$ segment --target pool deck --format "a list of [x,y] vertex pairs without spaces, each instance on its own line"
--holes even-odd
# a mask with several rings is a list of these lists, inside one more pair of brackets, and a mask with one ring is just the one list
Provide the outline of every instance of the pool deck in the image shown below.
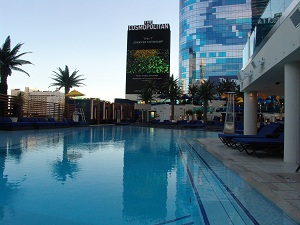
[[295,172],[298,166],[295,164],[284,163],[282,157],[265,155],[261,158],[259,158],[254,155],[247,155],[246,152],[241,152],[236,149],[233,149],[226,146],[217,138],[208,138],[204,139],[197,139],[205,149],[224,163],[225,165],[238,174],[260,192],[294,219],[300,223],[300,172]]

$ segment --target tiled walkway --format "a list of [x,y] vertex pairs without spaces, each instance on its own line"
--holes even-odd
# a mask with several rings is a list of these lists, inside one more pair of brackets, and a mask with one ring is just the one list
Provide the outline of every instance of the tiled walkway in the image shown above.
[[261,158],[255,157],[257,156],[248,155],[244,152],[240,152],[236,149],[232,149],[226,146],[217,138],[209,138],[205,139],[198,139],[201,145],[208,151],[224,163],[228,167],[240,175],[244,179],[247,181],[260,192],[268,198],[275,204],[300,223],[300,172],[296,173],[295,171],[299,165],[294,164],[284,163],[282,158],[275,156],[271,156],[265,155]]

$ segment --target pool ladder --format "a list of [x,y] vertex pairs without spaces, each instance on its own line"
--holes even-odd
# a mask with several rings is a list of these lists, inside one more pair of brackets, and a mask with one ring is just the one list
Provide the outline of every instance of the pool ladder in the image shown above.
[[84,112],[82,108],[76,108],[74,114],[81,115],[81,118],[83,122],[86,122],[85,116]]
[[81,115],[83,123],[84,122],[86,122],[85,116],[84,112],[82,108],[79,108],[79,114]]

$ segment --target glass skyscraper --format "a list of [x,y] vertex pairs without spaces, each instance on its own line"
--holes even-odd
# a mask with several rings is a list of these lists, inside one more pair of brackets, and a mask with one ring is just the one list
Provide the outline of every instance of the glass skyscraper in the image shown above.
[[201,82],[201,80],[206,79],[212,76],[217,77],[228,77],[237,76],[238,71],[242,68],[243,49],[247,40],[249,34],[251,30],[252,22],[251,0],[180,0],[180,32],[179,77],[184,94],[188,92],[188,85]]

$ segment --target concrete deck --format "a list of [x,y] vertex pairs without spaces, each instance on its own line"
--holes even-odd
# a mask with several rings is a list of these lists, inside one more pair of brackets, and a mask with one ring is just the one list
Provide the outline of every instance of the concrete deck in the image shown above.
[[282,157],[271,155],[261,155],[264,157],[259,158],[254,155],[249,155],[245,152],[241,152],[236,149],[233,149],[226,146],[217,138],[208,138],[204,139],[197,139],[205,149],[224,163],[229,168],[234,171],[266,197],[294,219],[300,223],[300,172],[295,172],[298,166],[295,164],[284,163]]

